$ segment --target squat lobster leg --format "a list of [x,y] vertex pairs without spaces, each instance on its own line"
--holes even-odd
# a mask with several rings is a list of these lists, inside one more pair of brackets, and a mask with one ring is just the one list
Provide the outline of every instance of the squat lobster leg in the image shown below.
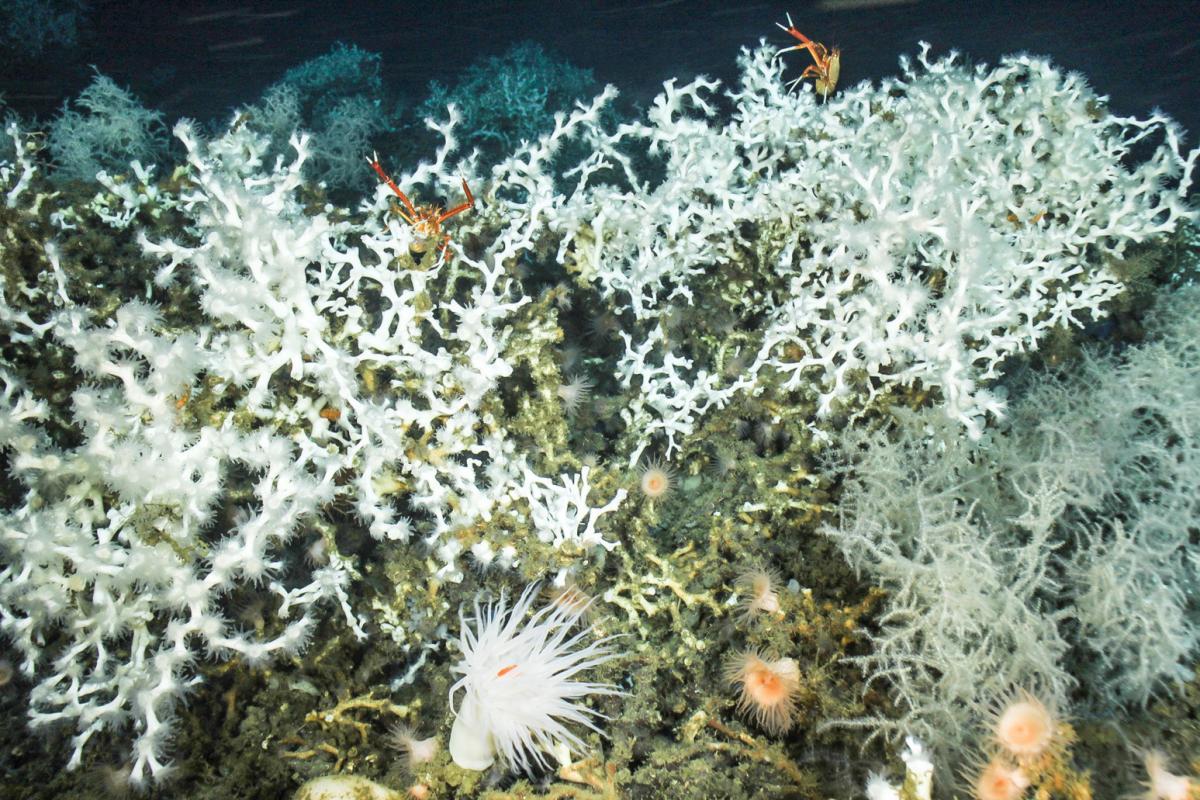
[[447,220],[463,212],[474,208],[474,198],[465,179],[461,179],[462,187],[467,200],[463,203],[449,210],[442,213],[439,217],[439,223]]
[[417,210],[411,201],[406,195],[385,172],[377,157],[377,153],[373,153],[367,160],[370,165],[378,175],[383,182],[387,184],[392,191],[400,198],[408,210],[408,214],[399,212],[402,217],[410,224],[414,224],[417,214]]
[[377,153],[366,159],[381,180],[398,196],[405,208],[393,203],[392,208],[410,227],[413,234],[410,250],[419,254],[426,252],[434,242],[440,240],[439,257],[444,261],[450,240],[450,235],[442,233],[442,223],[457,215],[474,208],[474,198],[465,179],[462,179],[462,187],[467,201],[444,212],[439,206],[428,205],[416,206],[387,174],[379,161]]
[[[449,219],[461,213],[474,208],[474,198],[464,177],[461,182],[467,201],[447,211],[441,213],[438,218],[439,225]],[[440,258],[445,259],[450,239],[449,234],[445,234],[439,253]]]
[[830,50],[823,44],[812,40],[796,28],[788,13],[786,26],[777,22],[776,25],[801,43],[780,50],[776,53],[776,57],[786,52],[804,50],[809,52],[815,63],[805,68],[799,76],[788,84],[789,90],[807,78],[814,78],[814,90],[826,100],[835,88],[840,75],[840,49],[835,47]]

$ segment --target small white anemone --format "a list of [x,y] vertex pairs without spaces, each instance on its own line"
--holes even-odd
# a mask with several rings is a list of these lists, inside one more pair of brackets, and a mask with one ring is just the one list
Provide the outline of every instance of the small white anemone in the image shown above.
[[568,415],[574,415],[590,398],[594,383],[591,378],[585,375],[574,375],[564,383],[558,386],[556,392]]
[[498,756],[511,769],[529,773],[533,764],[546,768],[546,753],[563,747],[580,755],[586,749],[583,740],[567,726],[574,723],[600,733],[592,719],[607,717],[577,701],[589,695],[613,695],[621,693],[611,685],[574,680],[575,675],[617,656],[605,646],[612,637],[581,644],[591,633],[591,626],[582,626],[572,633],[587,607],[570,604],[549,604],[529,616],[529,610],[538,592],[538,584],[531,584],[509,610],[504,594],[497,602],[483,605],[476,601],[471,625],[460,610],[461,631],[458,645],[463,655],[452,671],[462,676],[449,690],[452,709],[457,692],[463,692],[450,735],[449,750],[454,762],[462,768],[481,771],[492,765]]

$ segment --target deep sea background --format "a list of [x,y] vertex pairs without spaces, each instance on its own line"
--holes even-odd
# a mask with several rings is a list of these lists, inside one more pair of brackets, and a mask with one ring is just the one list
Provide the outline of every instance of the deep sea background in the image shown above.
[[1200,3],[1190,0],[1140,2],[1015,0],[997,3],[967,0],[836,0],[734,3],[681,0],[582,2],[515,0],[300,2],[172,2],[168,0],[93,1],[82,16],[75,47],[53,47],[33,59],[0,52],[0,94],[9,107],[26,117],[48,118],[90,82],[93,65],[173,122],[176,118],[220,119],[238,104],[250,102],[289,68],[325,53],[339,40],[383,55],[383,77],[388,89],[417,103],[431,79],[449,83],[473,60],[501,54],[518,41],[535,40],[556,57],[593,70],[599,83],[615,83],[627,100],[649,102],[665,79],[702,73],[725,80],[736,77],[735,53],[763,37],[783,44],[786,37],[773,25],[790,12],[798,27],[819,41],[842,47],[842,86],[896,73],[898,55],[916,53],[918,40],[930,41],[934,55],[954,47],[975,61],[993,63],[1004,54],[1020,51],[1049,56],[1062,67],[1083,72],[1100,92],[1110,96],[1115,113],[1142,115],[1162,107],[1182,123],[1195,143],[1200,117],[1196,79],[1200,74]]

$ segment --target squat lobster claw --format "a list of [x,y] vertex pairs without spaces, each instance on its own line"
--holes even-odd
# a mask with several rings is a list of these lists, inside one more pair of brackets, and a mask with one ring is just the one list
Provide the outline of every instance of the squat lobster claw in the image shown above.
[[776,57],[788,51],[808,50],[815,63],[805,68],[799,77],[788,84],[789,90],[809,77],[815,79],[814,88],[816,93],[821,94],[826,101],[836,86],[840,73],[840,48],[829,49],[823,44],[810,39],[795,27],[789,13],[787,17],[787,26],[777,22],[776,25],[801,43],[778,51]]
[[440,239],[439,258],[445,258],[451,235],[442,233],[441,227],[444,222],[457,215],[474,208],[474,198],[465,179],[462,179],[462,186],[467,201],[446,211],[435,205],[415,205],[409,198],[385,172],[376,153],[366,159],[379,177],[397,196],[403,204],[403,208],[393,201],[392,209],[409,224],[414,235],[414,240],[409,249],[419,254],[425,253]]

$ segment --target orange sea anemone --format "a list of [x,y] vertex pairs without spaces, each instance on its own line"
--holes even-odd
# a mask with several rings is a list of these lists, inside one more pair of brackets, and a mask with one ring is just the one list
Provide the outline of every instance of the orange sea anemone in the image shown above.
[[734,658],[726,668],[726,678],[731,684],[740,686],[739,712],[751,715],[757,724],[772,735],[780,735],[787,732],[794,724],[796,713],[796,699],[800,686],[799,666],[794,659],[765,660],[757,653],[748,650]]
[[650,461],[643,469],[640,480],[640,487],[644,496],[652,500],[660,499],[666,496],[673,487],[675,479],[674,471],[665,463],[658,461]]
[[1030,784],[1028,777],[1020,769],[994,757],[981,771],[974,784],[974,792],[977,800],[1018,800]]
[[1003,750],[1019,759],[1033,758],[1045,752],[1052,743],[1057,725],[1055,716],[1044,703],[1028,692],[1020,691],[1013,694],[997,709],[992,731],[995,740]]

